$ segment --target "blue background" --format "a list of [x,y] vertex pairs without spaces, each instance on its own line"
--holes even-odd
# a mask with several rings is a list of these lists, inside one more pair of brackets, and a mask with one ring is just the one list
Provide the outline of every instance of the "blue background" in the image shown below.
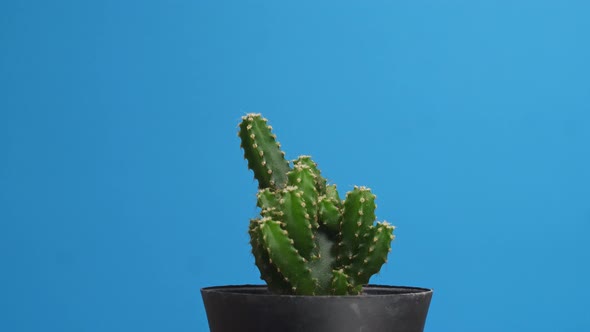
[[436,291],[425,331],[589,331],[590,229],[590,6],[587,1],[548,0],[380,1],[3,1],[0,9],[0,331],[207,331],[199,287],[260,282],[248,249],[247,222],[255,214],[255,183],[240,150],[235,126],[246,112],[260,112],[270,119],[289,158],[311,153],[325,174],[344,191],[356,184],[370,186],[378,196],[377,216],[398,226],[390,262],[371,282],[432,287]]

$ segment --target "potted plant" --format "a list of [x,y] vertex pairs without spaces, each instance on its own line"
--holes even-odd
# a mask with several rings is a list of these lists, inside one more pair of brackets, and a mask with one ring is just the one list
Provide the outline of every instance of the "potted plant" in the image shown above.
[[394,227],[386,222],[375,222],[375,195],[366,187],[354,187],[342,200],[335,185],[327,182],[310,156],[301,156],[290,163],[286,159],[271,128],[260,114],[246,114],[239,126],[239,136],[245,157],[258,182],[257,205],[260,209],[260,217],[251,220],[249,227],[250,241],[255,262],[267,286],[246,285],[202,288],[202,292],[211,332],[269,331],[286,332],[294,331],[309,332],[353,331],[392,332],[418,332],[423,330],[433,290],[423,288],[368,285],[370,278],[381,269],[391,248]]

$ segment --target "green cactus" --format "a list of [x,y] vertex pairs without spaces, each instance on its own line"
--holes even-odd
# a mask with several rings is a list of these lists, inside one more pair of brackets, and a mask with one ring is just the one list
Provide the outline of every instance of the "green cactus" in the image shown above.
[[257,203],[262,217],[251,220],[249,229],[250,241],[255,262],[261,273],[261,279],[266,282],[271,292],[279,294],[312,295],[356,295],[362,293],[362,286],[368,283],[372,275],[378,273],[384,263],[391,248],[394,227],[385,222],[375,222],[375,195],[366,187],[355,187],[341,200],[335,185],[329,184],[321,174],[315,162],[308,156],[301,156],[289,164],[266,120],[259,114],[246,114],[239,126],[239,135],[245,158],[259,185]]

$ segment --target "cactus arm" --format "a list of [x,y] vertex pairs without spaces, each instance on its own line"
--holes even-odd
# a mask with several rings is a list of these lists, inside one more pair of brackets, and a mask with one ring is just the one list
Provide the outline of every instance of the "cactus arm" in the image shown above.
[[317,207],[318,193],[315,186],[316,176],[308,166],[304,165],[295,165],[294,169],[287,174],[288,178],[288,185],[291,186],[297,187],[301,194],[304,202],[307,214],[307,217],[311,222],[314,229],[318,229],[317,216]]
[[321,172],[317,166],[317,164],[312,160],[310,156],[302,155],[297,158],[297,159],[293,161],[294,166],[301,165],[305,165],[309,167],[313,172],[316,176],[316,187],[320,195],[324,195],[326,192],[326,184],[327,182],[325,178],[321,176]]
[[264,209],[277,208],[279,207],[279,198],[276,193],[267,188],[258,191],[257,196],[257,206],[264,210]]
[[328,230],[334,232],[338,232],[341,220],[341,214],[340,210],[338,206],[338,202],[326,196],[320,196],[318,202],[318,214],[320,223]]
[[394,227],[386,222],[378,223],[375,227],[371,227],[371,231],[366,234],[370,235],[365,237],[358,255],[354,258],[350,269],[352,277],[356,285],[363,285],[368,283],[371,276],[379,272],[383,264],[387,262],[387,256],[391,248],[391,243],[394,238],[393,232]]
[[332,200],[336,203],[339,208],[342,206],[342,202],[340,198],[337,190],[337,186],[334,184],[330,185],[327,185],[326,188],[326,192],[325,196]]
[[340,225],[340,249],[338,260],[341,266],[345,266],[349,265],[353,257],[357,252],[360,239],[369,229],[375,220],[375,215],[374,211],[376,207],[374,201],[376,196],[372,194],[368,188],[362,187],[355,187],[352,191],[348,192],[344,204],[342,221]]
[[333,270],[332,274],[331,287],[331,293],[334,295],[345,295],[349,294],[349,290],[352,286],[349,281],[349,276],[341,269],[337,270]]
[[294,242],[295,247],[303,258],[310,260],[315,249],[314,234],[311,219],[306,209],[307,204],[305,202],[301,191],[297,187],[289,186],[282,191],[282,196],[279,202],[280,204],[280,209],[283,213],[282,220],[285,224],[285,228]]
[[262,242],[268,253],[270,262],[276,266],[278,271],[283,275],[285,281],[289,282],[292,286],[293,293],[300,295],[314,295],[317,283],[317,281],[311,277],[311,269],[309,268],[305,259],[299,255],[293,244],[293,240],[289,238],[287,231],[282,229],[279,223],[268,218],[261,220],[259,227],[262,235]]
[[270,258],[262,242],[262,234],[259,227],[260,223],[260,219],[251,219],[249,230],[251,249],[252,247],[252,253],[255,259],[255,263],[261,273],[260,278],[266,282],[269,288],[273,293],[284,294],[292,294],[292,286],[289,282],[285,281],[284,277],[279,273],[276,267],[270,263]]
[[289,164],[280,148],[280,144],[276,140],[276,136],[272,134],[271,127],[267,124],[267,120],[262,118],[260,114],[249,114],[241,118],[243,119],[239,127],[240,129],[238,134],[241,139],[241,146],[244,151],[244,156],[248,161],[248,168],[253,170],[255,178],[259,181],[259,188],[282,188],[286,184],[287,178],[286,174],[290,169]]
[[261,215],[264,217],[270,217],[276,220],[282,220],[282,213],[279,202],[280,198],[280,194],[272,191],[268,188],[258,190],[257,197],[257,206],[261,208]]
[[359,295],[361,294],[363,289],[363,285],[362,284],[356,285],[356,284],[350,289],[349,290],[349,295]]

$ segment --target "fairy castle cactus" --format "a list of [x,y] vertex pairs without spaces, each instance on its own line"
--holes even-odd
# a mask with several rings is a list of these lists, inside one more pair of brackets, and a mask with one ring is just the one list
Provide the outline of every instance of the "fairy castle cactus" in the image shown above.
[[290,162],[285,159],[285,154],[267,122],[260,114],[246,114],[239,126],[239,135],[245,158],[259,185],[256,204],[260,209],[260,217],[250,221],[249,229],[250,241],[256,265],[271,291],[280,294],[313,295],[355,295],[361,293],[363,285],[367,284],[372,275],[378,272],[386,261],[390,250],[394,227],[386,222],[375,222],[375,196],[367,187],[356,187],[346,194],[344,201],[340,198],[335,184],[328,184],[315,163],[309,156],[302,156]]

